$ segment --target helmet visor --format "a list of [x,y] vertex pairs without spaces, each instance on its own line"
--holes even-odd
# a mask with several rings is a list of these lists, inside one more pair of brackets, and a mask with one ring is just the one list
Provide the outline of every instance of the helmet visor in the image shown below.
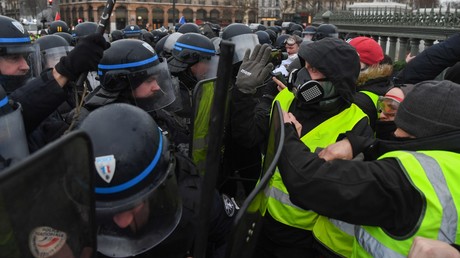
[[58,47],[47,49],[41,52],[42,54],[43,70],[45,70],[49,68],[54,68],[54,67],[59,61],[62,56],[67,56],[67,54],[74,48],[71,46],[60,46],[62,47]]
[[133,208],[117,213],[107,214],[101,213],[96,209],[98,224],[97,237],[98,251],[107,256],[112,257],[123,257],[134,256],[144,252],[156,246],[169,236],[173,232],[180,220],[182,213],[182,207],[181,200],[178,194],[178,190],[176,178],[173,170],[167,177],[163,184],[156,188],[148,198],[140,201]]
[[235,49],[234,53],[233,64],[235,64],[243,60],[244,56],[245,53],[247,49],[251,49],[251,53],[255,47],[259,42],[258,38],[256,34],[244,34],[233,37],[229,40],[235,44]]
[[141,71],[130,73],[128,76],[129,83],[131,87],[134,104],[148,112],[163,108],[171,104],[176,98],[170,74],[168,68],[167,63],[164,59],[162,62],[154,66]]
[[29,77],[38,77],[42,70],[41,67],[40,50],[38,45],[27,44],[25,45],[15,45],[9,46],[2,48],[2,52],[0,55],[1,57],[10,56],[12,57],[17,56],[22,56],[26,61],[29,66],[29,71],[28,73]]

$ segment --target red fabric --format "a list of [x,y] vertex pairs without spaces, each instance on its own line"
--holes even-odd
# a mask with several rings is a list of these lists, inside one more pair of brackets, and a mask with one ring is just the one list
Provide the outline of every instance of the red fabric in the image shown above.
[[383,51],[381,47],[374,39],[367,37],[357,37],[352,39],[349,43],[350,44],[355,48],[359,55],[360,59],[361,62],[366,64],[367,65],[372,65],[380,63],[380,61],[382,61],[384,57]]
[[57,21],[62,19],[61,18],[59,12],[56,12],[55,19],[53,20]]

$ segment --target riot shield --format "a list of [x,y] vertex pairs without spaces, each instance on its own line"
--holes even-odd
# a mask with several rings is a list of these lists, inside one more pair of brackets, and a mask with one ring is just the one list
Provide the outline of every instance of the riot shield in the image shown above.
[[241,207],[235,219],[234,224],[227,247],[226,258],[249,258],[253,257],[253,253],[261,230],[263,213],[266,206],[266,198],[264,198],[264,192],[275,170],[284,142],[284,131],[282,111],[278,101],[273,104],[270,125],[270,132],[266,149],[264,159],[260,180],[252,192],[248,196]]
[[34,257],[46,258],[50,257],[81,258],[95,257],[96,249],[96,236],[94,224],[94,210],[92,190],[92,169],[94,169],[91,143],[87,135],[79,130],[66,135],[0,173],[0,257],[14,258],[18,257],[25,258]]
[[190,154],[192,159],[196,165],[198,170],[201,175],[204,175],[205,163],[208,147],[208,139],[211,109],[213,101],[216,82],[217,78],[211,78],[205,80],[199,81],[195,87],[193,93],[193,104],[192,111],[193,109],[192,121],[193,125],[192,130],[192,139],[190,147]]

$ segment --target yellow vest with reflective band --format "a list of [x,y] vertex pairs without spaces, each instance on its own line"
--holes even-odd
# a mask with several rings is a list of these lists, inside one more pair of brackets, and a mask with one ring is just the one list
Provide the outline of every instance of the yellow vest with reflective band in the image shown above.
[[354,243],[352,257],[407,257],[414,239],[416,236],[420,236],[445,242],[450,243],[460,244],[459,215],[458,213],[459,209],[455,204],[460,204],[460,190],[458,184],[460,161],[460,154],[446,151],[419,151],[415,152],[403,151],[393,151],[382,156],[378,159],[393,158],[397,159],[402,169],[411,183],[420,193],[425,201],[422,213],[417,224],[409,235],[396,238],[384,232],[381,228],[377,227],[364,226],[357,228],[355,244]]
[[200,97],[198,103],[198,109],[195,114],[194,121],[193,129],[192,158],[197,167],[198,170],[201,175],[204,175],[205,171],[205,163],[208,147],[208,134],[209,128],[210,112],[214,94],[214,81],[209,81],[201,85],[202,87]]
[[[274,174],[270,181],[269,185],[264,192],[267,199],[267,207],[272,217],[283,224],[293,227],[308,230],[312,230],[315,223],[319,215],[312,211],[302,209],[291,202],[289,198],[289,194],[284,184],[277,168]],[[355,125],[359,121],[367,115],[353,103],[349,108],[323,122],[302,137],[301,141],[313,151],[318,148],[323,148],[335,142],[339,134],[351,130]],[[274,101],[278,100],[282,109],[287,112],[295,96],[286,88],[278,94]]]
[[376,94],[372,92],[363,90],[364,91],[358,91],[368,96],[372,101],[377,111],[377,120],[380,116],[380,114],[378,105],[379,95]]

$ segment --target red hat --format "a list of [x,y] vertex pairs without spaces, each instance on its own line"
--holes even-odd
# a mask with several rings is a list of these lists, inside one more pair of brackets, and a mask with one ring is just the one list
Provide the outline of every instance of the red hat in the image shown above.
[[362,37],[357,37],[352,39],[349,43],[350,44],[355,48],[359,55],[359,57],[361,62],[366,64],[367,65],[372,65],[380,63],[380,61],[382,61],[384,57],[383,51],[381,47],[374,39],[368,37],[364,37],[360,36]]

